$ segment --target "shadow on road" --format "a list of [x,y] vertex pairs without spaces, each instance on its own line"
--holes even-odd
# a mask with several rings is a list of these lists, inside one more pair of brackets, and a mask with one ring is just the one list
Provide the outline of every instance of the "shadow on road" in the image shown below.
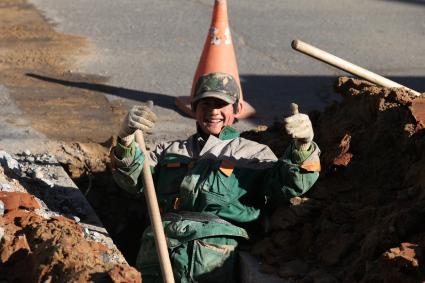
[[[333,86],[337,78],[336,76],[282,76],[278,75],[270,76],[254,75],[248,74],[246,75],[241,75],[241,83],[243,91],[244,99],[250,103],[257,111],[257,119],[260,122],[269,122],[273,119],[288,114],[290,102],[295,102],[299,103],[305,111],[316,110],[320,110],[334,101],[339,99],[339,96],[334,93]],[[136,101],[145,102],[152,99],[158,106],[176,111],[183,115],[177,108],[174,103],[175,97],[167,94],[147,92],[85,81],[73,81],[62,79],[27,72],[27,76],[41,80],[70,87],[74,87],[103,93],[119,97]],[[424,82],[425,77],[387,77],[390,79],[420,92],[424,90]]]
[[174,97],[169,95],[163,94],[140,91],[119,87],[112,86],[104,84],[82,81],[74,81],[62,79],[31,73],[26,73],[25,75],[30,77],[49,82],[66,86],[89,90],[117,96],[118,97],[143,102],[150,100],[154,100],[156,105],[166,108],[173,108],[174,102]]
[[384,0],[382,1],[395,2],[399,2],[405,4],[421,5],[425,5],[425,1],[423,0]]

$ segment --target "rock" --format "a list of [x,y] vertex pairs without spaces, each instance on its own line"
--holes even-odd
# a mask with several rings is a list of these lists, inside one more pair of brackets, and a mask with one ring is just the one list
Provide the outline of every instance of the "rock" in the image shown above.
[[303,197],[304,198],[298,197],[294,197],[290,199],[290,203],[295,206],[295,205],[299,205],[308,201],[310,199]]
[[35,168],[33,176],[34,176],[34,179],[41,180],[43,179],[44,175],[42,169],[40,167],[36,167],[38,168]]
[[52,181],[48,179],[44,178],[39,180],[41,181],[47,186],[51,188],[53,188],[55,185],[56,184]]
[[40,163],[43,163],[52,164],[56,163],[56,160],[54,156],[44,153],[44,154],[37,156],[35,160]]
[[9,192],[13,191],[13,189],[9,184],[5,183],[1,184],[0,185],[0,191]]
[[95,231],[91,231],[90,235],[92,240],[97,242],[101,242],[101,237],[99,233]]
[[3,201],[0,200],[0,216],[3,216],[4,214],[5,209],[5,205],[4,205]]
[[403,264],[406,268],[406,266],[418,267],[419,266],[419,262],[417,257],[416,250],[418,250],[418,245],[413,243],[409,243],[403,242],[405,243],[401,243],[400,247],[391,248],[391,249],[383,254],[383,256],[389,260],[391,260],[397,258],[402,258],[403,260]]
[[3,167],[7,168],[17,175],[20,176],[21,176],[21,171],[20,166],[17,160],[13,159],[11,155],[4,151],[0,151],[0,162]]
[[140,283],[142,282],[140,273],[134,268],[133,267],[129,267],[128,265],[121,264],[119,265],[115,265],[112,269],[108,271],[108,274],[113,283],[123,282],[136,283]]
[[0,192],[0,199],[4,204],[4,206],[5,210],[9,211],[19,209],[17,208],[36,209],[41,208],[41,206],[38,202],[35,197],[31,195],[26,193],[16,192]]

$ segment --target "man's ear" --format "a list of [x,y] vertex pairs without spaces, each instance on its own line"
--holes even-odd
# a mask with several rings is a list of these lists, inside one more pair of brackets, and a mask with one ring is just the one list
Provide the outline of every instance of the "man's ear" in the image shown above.
[[236,111],[235,112],[235,118],[239,118],[240,114],[241,115],[243,107],[243,103],[240,101],[239,100]]

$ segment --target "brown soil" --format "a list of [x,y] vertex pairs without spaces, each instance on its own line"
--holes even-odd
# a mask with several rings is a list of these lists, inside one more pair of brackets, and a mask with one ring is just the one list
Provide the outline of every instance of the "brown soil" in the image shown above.
[[83,232],[80,226],[75,222],[63,217],[54,217],[46,219],[30,211],[21,209],[10,211],[0,218],[0,223],[5,230],[5,234],[0,247],[0,256],[2,264],[0,268],[1,278],[5,278],[10,282],[141,282],[140,273],[126,265],[118,265],[108,262],[108,248],[100,243],[86,240],[83,236]]
[[[40,193],[49,189],[36,182],[18,177],[9,170],[0,166],[0,186],[2,190],[7,187],[7,191],[0,191],[0,199],[4,205],[4,215],[2,210],[0,217],[0,280],[6,280],[5,282],[133,282],[141,282],[141,274],[126,263],[115,248],[103,244],[98,240],[91,240],[89,230],[83,230],[82,226],[75,221],[51,211],[45,203],[27,192],[28,191]],[[54,197],[54,190],[61,190],[57,187],[48,193]]]
[[[279,208],[272,216],[271,234],[253,246],[252,253],[263,259],[265,271],[296,279],[300,282],[420,282],[425,280],[424,258],[425,232],[423,222],[425,218],[425,166],[425,140],[423,126],[414,119],[410,110],[412,96],[407,92],[376,87],[364,81],[340,78],[336,85],[336,91],[342,95],[343,101],[330,106],[322,113],[310,113],[316,133],[315,139],[322,149],[322,174],[315,186],[305,197],[292,200],[292,205]],[[265,131],[249,132],[245,134],[270,145],[279,155],[285,147],[285,141],[279,140],[282,135],[282,125],[276,124]]]

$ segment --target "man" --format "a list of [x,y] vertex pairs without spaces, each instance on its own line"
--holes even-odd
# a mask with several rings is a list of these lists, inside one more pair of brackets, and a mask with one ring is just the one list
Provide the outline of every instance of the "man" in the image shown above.
[[[318,147],[313,141],[313,130],[308,116],[304,114],[296,114],[285,119],[285,128],[294,139],[282,158],[278,159],[267,146],[239,137],[239,133],[231,127],[240,109],[240,91],[234,77],[223,73],[211,73],[200,77],[196,84],[192,107],[196,115],[197,133],[185,140],[166,142],[159,145],[149,155],[159,203],[162,213],[163,223],[176,282],[234,282],[234,271],[235,251],[240,240],[249,238],[243,226],[258,220],[261,208],[277,206],[292,197],[300,195],[308,191],[318,178],[320,168]],[[134,133],[137,128],[145,132],[153,127],[156,116],[147,106],[136,106],[130,110],[119,133],[118,145],[113,149],[113,157],[116,168],[113,173],[116,181],[122,188],[133,194],[140,194],[143,189],[141,173],[145,158],[134,142]],[[136,265],[141,271],[144,282],[161,282],[161,275],[156,253],[152,231],[148,228],[144,234]]]

